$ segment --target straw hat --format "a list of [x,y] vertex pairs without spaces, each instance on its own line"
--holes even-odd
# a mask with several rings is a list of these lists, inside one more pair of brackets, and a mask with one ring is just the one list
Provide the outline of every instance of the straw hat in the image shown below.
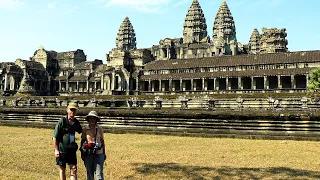
[[88,121],[88,118],[91,117],[95,117],[97,120],[97,122],[100,121],[100,117],[98,115],[96,111],[90,111],[88,115],[86,116],[85,120]]
[[69,109],[78,109],[77,104],[75,103],[68,103],[70,104],[66,107]]

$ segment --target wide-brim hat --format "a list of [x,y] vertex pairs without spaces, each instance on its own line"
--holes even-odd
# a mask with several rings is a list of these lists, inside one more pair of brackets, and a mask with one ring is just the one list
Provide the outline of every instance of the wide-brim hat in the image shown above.
[[85,120],[88,121],[88,118],[91,117],[95,117],[97,120],[97,122],[100,121],[100,117],[98,115],[96,111],[90,111],[88,115],[86,116]]
[[69,109],[78,109],[77,104],[75,103],[69,103],[67,107]]

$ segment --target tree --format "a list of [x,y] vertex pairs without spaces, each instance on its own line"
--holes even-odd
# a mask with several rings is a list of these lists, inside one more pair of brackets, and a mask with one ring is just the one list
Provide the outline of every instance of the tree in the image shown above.
[[320,91],[320,68],[316,69],[310,72],[310,80],[308,86],[308,90],[311,92],[316,92]]

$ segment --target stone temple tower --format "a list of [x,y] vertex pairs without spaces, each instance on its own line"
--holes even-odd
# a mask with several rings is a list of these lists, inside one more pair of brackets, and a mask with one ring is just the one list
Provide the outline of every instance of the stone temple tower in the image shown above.
[[131,23],[128,17],[126,17],[122,23],[119,29],[116,40],[116,45],[117,49],[126,50],[124,51],[135,50],[136,48],[136,41],[135,32]]
[[249,54],[259,54],[260,52],[260,36],[259,32],[255,27],[254,31],[253,31],[249,41],[248,47],[249,49]]
[[262,31],[262,33],[260,41],[260,54],[271,53],[283,52],[287,52],[288,51],[287,44],[288,46],[288,42],[286,38],[287,36],[286,29],[284,28],[279,29],[277,28],[270,28],[272,29],[263,28]]
[[193,0],[192,4],[189,9],[185,19],[184,25],[183,36],[183,43],[203,43],[208,42],[207,29],[206,20],[203,13],[202,9],[198,1],[199,0]]
[[226,55],[236,55],[237,53],[237,44],[235,23],[234,22],[233,17],[226,2],[227,1],[223,1],[216,15],[213,27],[213,32],[212,41],[218,53],[222,53]]

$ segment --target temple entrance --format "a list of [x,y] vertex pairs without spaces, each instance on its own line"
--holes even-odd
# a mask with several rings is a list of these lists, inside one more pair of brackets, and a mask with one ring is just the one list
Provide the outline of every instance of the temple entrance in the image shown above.
[[235,90],[238,89],[238,78],[229,78],[228,82],[229,80],[229,86],[231,90]]
[[291,89],[292,87],[291,80],[291,76],[283,76],[279,79],[281,79],[282,89]]
[[269,76],[268,79],[269,85],[269,89],[277,89],[278,87],[278,80],[277,76]]
[[243,78],[242,79],[243,85],[243,89],[247,89],[248,90],[252,89],[252,81],[250,77],[245,77]]
[[296,88],[299,89],[304,89],[308,86],[305,85],[307,85],[306,76],[304,75],[297,75],[295,76],[295,80]]
[[264,89],[264,77],[255,77],[254,79],[255,85],[255,89],[261,90]]

